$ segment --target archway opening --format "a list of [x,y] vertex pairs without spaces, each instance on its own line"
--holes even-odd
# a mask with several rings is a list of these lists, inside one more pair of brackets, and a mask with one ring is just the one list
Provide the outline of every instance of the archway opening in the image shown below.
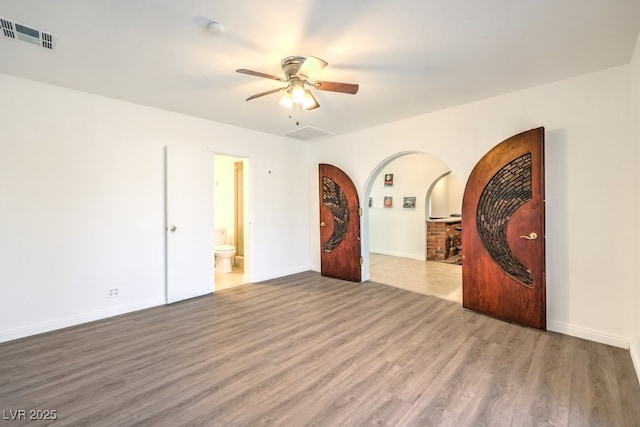
[[364,189],[362,246],[363,260],[363,278],[413,291],[456,301],[461,301],[461,270],[459,265],[443,264],[427,261],[427,240],[429,222],[459,221],[462,201],[462,190],[455,175],[445,163],[430,154],[422,152],[400,152],[382,161],[369,175]]

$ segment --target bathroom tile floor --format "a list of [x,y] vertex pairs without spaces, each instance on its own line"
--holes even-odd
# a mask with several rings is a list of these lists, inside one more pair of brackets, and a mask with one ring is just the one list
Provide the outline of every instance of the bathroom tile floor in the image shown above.
[[370,253],[370,265],[371,281],[422,294],[431,295],[451,301],[462,303],[462,273],[460,265],[443,263],[431,261],[422,261],[385,255]]
[[232,272],[228,273],[221,273],[215,272],[215,290],[217,291],[234,287],[242,285],[246,283],[243,279],[244,270],[234,265]]

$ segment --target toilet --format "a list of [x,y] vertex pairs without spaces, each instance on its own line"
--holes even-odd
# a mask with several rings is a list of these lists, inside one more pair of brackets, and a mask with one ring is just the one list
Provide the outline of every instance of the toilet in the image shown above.
[[232,272],[233,261],[236,251],[236,247],[228,244],[227,237],[227,229],[215,229],[215,247],[214,247],[216,271],[219,273],[228,273]]

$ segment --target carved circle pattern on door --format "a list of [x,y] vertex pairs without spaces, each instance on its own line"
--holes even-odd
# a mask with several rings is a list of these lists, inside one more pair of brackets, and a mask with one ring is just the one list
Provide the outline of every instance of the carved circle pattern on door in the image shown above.
[[480,197],[478,204],[478,213],[476,218],[478,232],[484,246],[493,260],[507,273],[519,282],[529,287],[533,287],[533,276],[531,271],[514,256],[507,242],[507,227],[510,219],[519,208],[532,199],[532,178],[531,174],[532,160],[531,152],[515,159],[499,170],[487,184]]
[[332,234],[328,240],[323,244],[323,250],[328,253],[333,251],[344,239],[347,233],[350,217],[347,198],[340,186],[328,177],[323,177],[323,204],[328,207],[333,216],[334,222],[334,229]]

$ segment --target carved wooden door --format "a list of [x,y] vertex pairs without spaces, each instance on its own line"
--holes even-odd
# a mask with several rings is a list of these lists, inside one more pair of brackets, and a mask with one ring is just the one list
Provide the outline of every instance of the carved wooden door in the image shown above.
[[352,181],[340,168],[327,164],[319,164],[320,221],[321,265],[321,275],[356,282],[361,282],[361,259],[359,201],[356,188]]
[[509,138],[492,149],[477,163],[470,176],[464,192],[462,215],[462,242],[463,306],[498,318],[545,330],[546,324],[545,224],[544,189],[544,128],[537,128]]

